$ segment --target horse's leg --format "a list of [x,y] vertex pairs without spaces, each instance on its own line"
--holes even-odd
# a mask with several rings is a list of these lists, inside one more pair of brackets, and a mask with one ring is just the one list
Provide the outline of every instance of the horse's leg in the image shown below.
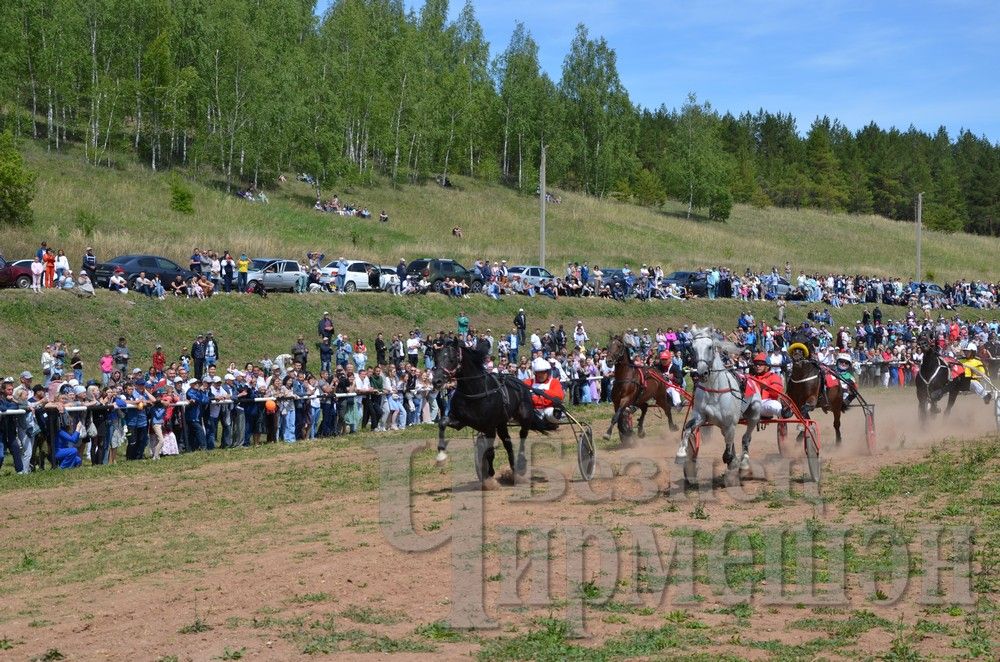
[[670,431],[677,431],[678,427],[674,422],[672,416],[672,401],[669,395],[667,394],[666,389],[663,389],[658,392],[656,399],[656,404],[665,412]]
[[749,451],[753,431],[760,422],[761,412],[761,403],[755,400],[748,409],[745,415],[746,419],[746,428],[741,440],[742,444],[742,456],[740,462],[740,469],[745,471],[750,469],[750,464]]
[[618,423],[619,419],[622,414],[622,409],[619,404],[615,403],[614,406],[615,408],[614,413],[608,428],[604,435],[604,440],[610,440],[614,427]]
[[741,456],[736,454],[734,444],[737,422],[733,422],[724,429],[724,433],[725,449],[723,455],[723,461],[727,468],[725,479],[725,485],[730,486],[739,485],[739,469]]
[[436,462],[439,466],[446,462],[448,457],[447,452],[447,441],[445,437],[446,424],[443,416],[438,425],[438,452],[436,458]]
[[841,427],[842,403],[843,394],[841,392],[838,397],[831,402],[831,408],[834,418],[833,425],[835,433],[836,443],[838,445],[842,442]]
[[697,409],[692,409],[689,417],[683,428],[680,445],[677,452],[676,458],[681,461],[691,454],[693,450],[690,442],[693,435],[698,428],[704,421],[703,415]]
[[495,490],[499,486],[494,477],[495,475],[494,463],[496,430],[492,429],[483,432],[487,445],[483,453],[482,461],[484,464],[484,477],[482,485],[484,490]]
[[648,404],[644,402],[638,405],[640,411],[640,417],[638,422],[636,431],[639,438],[645,438],[644,422],[648,409]]
[[953,387],[949,389],[949,393],[948,402],[944,413],[946,417],[949,416],[952,409],[958,396],[959,392],[957,386],[953,386]]
[[[506,423],[497,426],[497,433],[500,438],[508,457],[509,465],[512,473],[512,477],[518,475],[517,464],[515,461],[515,456],[512,441]],[[522,439],[521,454],[518,459],[523,456],[523,441]]]
[[525,449],[525,445],[529,430],[527,426],[521,426],[519,433],[519,445],[517,459],[517,474],[522,475],[525,473],[527,467]]

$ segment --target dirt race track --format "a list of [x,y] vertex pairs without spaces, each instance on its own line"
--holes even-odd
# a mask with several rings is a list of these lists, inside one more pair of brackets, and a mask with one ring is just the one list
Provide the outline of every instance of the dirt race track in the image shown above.
[[[452,440],[452,465],[441,471],[421,443],[435,432],[357,437],[179,458],[26,479],[4,475],[0,492],[4,514],[0,561],[0,659],[82,659],[133,660],[286,659],[325,654],[346,658],[620,659],[631,658],[777,659],[956,658],[996,659],[998,653],[996,592],[1000,586],[1000,449],[990,408],[963,396],[950,420],[921,426],[911,392],[876,394],[879,450],[866,454],[859,409],[846,414],[844,444],[835,447],[829,417],[822,417],[824,478],[819,495],[803,480],[800,462],[787,469],[776,455],[774,428],[754,434],[754,473],[735,494],[723,487],[719,466],[700,488],[679,489],[673,455],[679,437],[657,419],[638,448],[624,450],[600,443],[601,476],[588,485],[577,478],[572,439],[566,434],[535,449],[533,482],[483,494],[472,481],[468,435]],[[944,570],[940,586],[923,589],[932,552],[959,570]],[[388,468],[412,445],[418,446],[409,475],[390,475]],[[807,531],[815,538],[804,557],[781,543]],[[719,461],[722,442],[717,434],[703,444],[702,459]],[[923,545],[925,533],[947,527],[940,553]],[[580,409],[603,432],[610,410]],[[974,527],[971,551],[956,543],[962,525]],[[801,579],[807,556],[815,560],[812,578]],[[844,544],[823,547],[848,528]]]

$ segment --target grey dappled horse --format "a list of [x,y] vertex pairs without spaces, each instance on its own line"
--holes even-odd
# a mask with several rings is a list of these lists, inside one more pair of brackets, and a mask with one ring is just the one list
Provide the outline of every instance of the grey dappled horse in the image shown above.
[[[687,422],[682,433],[682,441],[686,446],[688,458],[692,457],[692,436],[701,425],[713,425],[719,427],[725,440],[723,460],[727,465],[726,483],[730,485],[738,483],[740,469],[749,470],[749,449],[752,432],[760,419],[761,399],[758,391],[746,397],[740,378],[723,362],[722,353],[736,350],[735,346],[717,337],[715,330],[710,327],[700,328],[696,326],[691,329],[693,338],[688,359],[694,381],[693,405]],[[742,454],[736,454],[734,447],[734,440],[737,427],[741,419],[746,420],[746,430],[742,437]]]

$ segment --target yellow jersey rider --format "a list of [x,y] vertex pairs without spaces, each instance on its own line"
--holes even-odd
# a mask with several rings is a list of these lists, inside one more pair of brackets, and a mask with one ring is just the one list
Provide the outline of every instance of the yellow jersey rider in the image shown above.
[[979,378],[987,373],[984,365],[977,355],[978,347],[974,342],[968,343],[963,351],[965,355],[959,360],[965,368],[964,377],[969,380],[970,389],[982,398],[987,405],[992,400],[992,394],[985,388]]

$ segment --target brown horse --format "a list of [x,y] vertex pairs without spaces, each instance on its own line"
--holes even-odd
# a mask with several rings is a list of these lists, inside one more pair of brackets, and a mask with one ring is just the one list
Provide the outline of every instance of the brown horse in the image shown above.
[[[843,409],[843,395],[839,381],[833,386],[823,387],[823,382],[826,378],[827,370],[814,361],[809,360],[810,349],[802,343],[793,343],[790,348],[790,354],[793,362],[786,389],[788,396],[798,407],[804,418],[810,418],[809,412],[819,407],[825,412],[833,412],[834,420],[833,426],[835,431],[837,444],[841,442],[840,420]],[[821,396],[825,389],[825,401]],[[800,432],[800,438],[805,432]]]
[[615,412],[604,438],[610,439],[613,428],[617,423],[623,443],[631,443],[631,408],[637,408],[641,411],[635,433],[641,438],[645,436],[644,421],[650,403],[654,403],[665,413],[671,431],[679,430],[672,418],[672,400],[667,391],[667,382],[652,368],[636,366],[632,364],[628,349],[620,336],[614,336],[608,348],[607,361],[614,366],[614,380],[611,397]]

